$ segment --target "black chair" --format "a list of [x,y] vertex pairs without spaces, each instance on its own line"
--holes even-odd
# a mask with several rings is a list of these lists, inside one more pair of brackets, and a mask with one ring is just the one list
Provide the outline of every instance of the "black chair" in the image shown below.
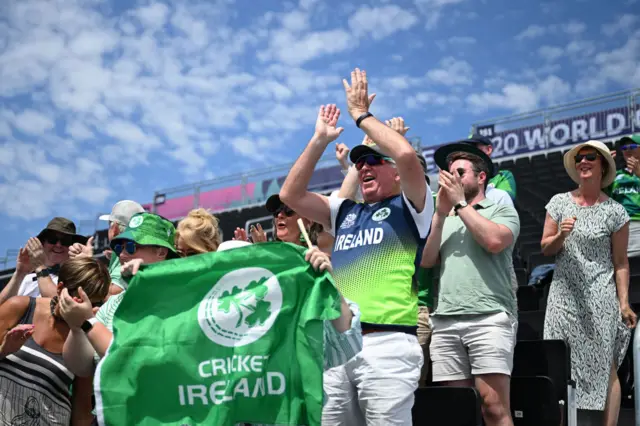
[[436,425],[459,426],[482,426],[481,399],[476,389],[469,387],[456,387],[434,386],[417,389],[415,393],[415,402],[412,410],[413,426],[429,426]]
[[522,341],[539,340],[543,339],[544,320],[545,312],[544,310],[539,310],[537,311],[524,311],[518,312],[518,321],[517,340]]
[[523,426],[560,425],[561,413],[559,402],[556,397],[554,385],[551,379],[545,376],[539,376],[535,377],[512,377],[510,385],[510,401],[512,418],[515,426]]
[[539,302],[540,296],[537,288],[533,286],[526,285],[517,287],[517,304],[519,312],[528,311],[535,311],[539,310]]
[[[575,383],[571,380],[570,355],[570,348],[563,340],[536,340],[534,341],[519,341],[516,345],[514,355],[514,362],[512,378],[521,377],[548,377],[553,384],[553,394],[558,402],[562,423],[566,425],[575,424],[576,417],[575,408]],[[542,407],[548,400],[548,395],[528,392],[528,397],[537,401],[535,403]],[[545,415],[553,416],[552,412]]]

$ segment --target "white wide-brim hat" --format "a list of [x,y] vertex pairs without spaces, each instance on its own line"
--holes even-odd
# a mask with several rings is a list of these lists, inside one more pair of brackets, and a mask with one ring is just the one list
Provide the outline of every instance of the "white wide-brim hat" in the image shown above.
[[246,241],[236,240],[228,240],[230,241],[225,241],[218,246],[217,252],[225,251],[233,249],[238,248],[246,247],[251,245],[252,244]]
[[597,150],[607,162],[608,166],[606,174],[602,177],[601,188],[607,187],[614,181],[616,174],[616,165],[608,147],[602,142],[595,140],[592,140],[575,146],[566,153],[563,158],[565,170],[573,181],[579,184],[580,182],[580,178],[575,161],[575,157],[582,148],[591,147]]

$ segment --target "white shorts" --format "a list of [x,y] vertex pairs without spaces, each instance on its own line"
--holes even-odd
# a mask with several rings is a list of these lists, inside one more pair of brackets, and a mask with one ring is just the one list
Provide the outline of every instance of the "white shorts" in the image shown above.
[[474,376],[489,374],[504,374],[510,376],[513,366],[513,357],[516,340],[517,328],[517,319],[508,313],[502,312],[496,314],[461,316],[432,316],[432,333],[430,349],[434,382],[470,379]]
[[363,350],[345,364],[325,371],[323,387],[325,396],[322,419],[322,426],[412,426],[411,412],[414,402],[414,393],[418,386],[423,359],[422,350],[416,337],[402,332],[378,332],[363,335]]

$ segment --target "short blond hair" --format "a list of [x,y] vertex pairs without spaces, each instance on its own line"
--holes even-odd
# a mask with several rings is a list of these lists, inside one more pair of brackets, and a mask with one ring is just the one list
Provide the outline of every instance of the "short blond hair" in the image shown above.
[[66,261],[61,265],[58,276],[59,281],[68,291],[71,296],[78,296],[78,288],[82,287],[87,296],[93,301],[98,300],[104,300],[108,293],[111,282],[111,278],[107,267],[102,263],[94,258],[86,257],[76,257]]
[[216,251],[221,242],[218,219],[207,210],[202,208],[191,210],[186,217],[178,223],[175,240],[177,245],[178,239],[182,238],[189,247],[200,253],[211,252]]

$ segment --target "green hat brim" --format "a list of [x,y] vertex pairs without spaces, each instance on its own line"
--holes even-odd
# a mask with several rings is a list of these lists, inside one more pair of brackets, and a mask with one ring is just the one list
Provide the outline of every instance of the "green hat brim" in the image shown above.
[[129,228],[112,240],[110,244],[111,249],[114,249],[115,245],[124,241],[132,241],[139,245],[151,246],[155,246],[167,248],[169,252],[168,258],[172,258],[179,257],[174,246],[163,240],[159,238],[153,236],[143,235],[136,235],[136,231]]

